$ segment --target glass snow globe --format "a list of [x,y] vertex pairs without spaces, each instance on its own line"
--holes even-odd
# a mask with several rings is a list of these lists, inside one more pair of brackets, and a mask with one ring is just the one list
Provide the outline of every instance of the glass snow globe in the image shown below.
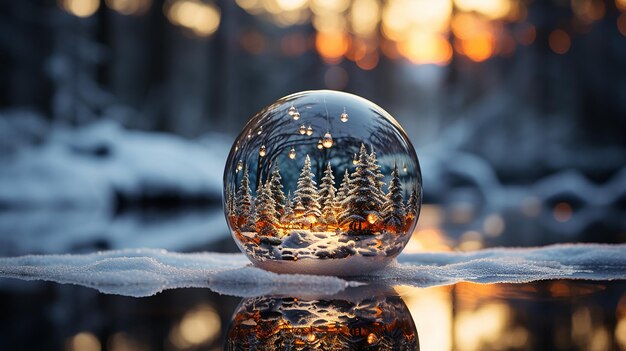
[[324,90],[300,92],[285,97],[264,108],[249,121],[233,145],[224,171],[224,199],[227,222],[237,244],[256,266],[279,273],[327,274],[340,276],[357,275],[383,267],[402,251],[414,229],[420,212],[422,193],[422,181],[420,167],[414,148],[400,125],[384,110],[370,101],[348,93]]

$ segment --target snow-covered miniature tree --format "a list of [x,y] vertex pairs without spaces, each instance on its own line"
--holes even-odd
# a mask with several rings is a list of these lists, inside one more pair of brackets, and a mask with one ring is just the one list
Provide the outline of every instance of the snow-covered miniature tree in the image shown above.
[[314,175],[311,171],[311,164],[309,155],[307,155],[299,178],[297,182],[297,186],[294,193],[295,197],[293,201],[301,203],[305,210],[304,215],[306,217],[314,216],[317,220],[321,215],[319,200],[319,196],[316,183],[314,180]]
[[376,190],[373,196],[377,197],[378,201],[379,201],[384,205],[386,201],[386,197],[383,188],[385,184],[383,180],[385,178],[380,169],[382,167],[378,164],[376,154],[372,146],[371,152],[368,158],[369,168],[374,173],[375,177]]
[[350,175],[347,168],[343,176],[341,184],[336,194],[336,214],[339,218],[343,210],[342,205],[350,189]]
[[387,199],[384,211],[384,220],[386,225],[394,231],[397,232],[403,228],[405,224],[404,202],[402,192],[402,187],[399,176],[397,164],[394,163],[394,167],[391,176],[391,180],[388,187]]
[[287,196],[282,217],[281,218],[281,224],[284,226],[282,227],[291,228],[295,222],[296,217],[295,216],[293,203],[291,199],[291,192],[289,192]]
[[329,161],[323,177],[321,181],[320,188],[320,194],[321,218],[321,222],[328,225],[333,225],[337,224],[336,213],[335,214],[336,206],[336,189],[334,185],[334,178],[330,162]]
[[226,191],[226,197],[225,195],[226,201],[226,208],[227,216],[230,217],[234,215],[234,210],[235,206],[234,201],[235,203],[235,197],[231,188],[229,187]]
[[283,213],[286,199],[283,190],[282,179],[277,162],[275,162],[273,171],[270,178],[270,186],[272,194],[275,204],[277,215],[279,218]]
[[[249,179],[247,165],[243,169],[243,174],[239,189],[238,189],[236,197],[236,202],[235,213],[238,218],[238,222],[240,226],[245,223],[250,224],[250,218],[252,218],[252,199],[251,190],[249,184]],[[251,230],[248,225],[246,228],[242,228],[242,230]]]
[[276,227],[278,225],[278,221],[275,215],[276,213],[274,200],[272,196],[271,186],[271,182],[267,181],[264,185],[260,185],[257,191],[257,197],[255,202],[256,206],[256,212],[255,221],[256,231],[259,235],[266,236],[275,236],[279,233]]
[[370,165],[370,156],[367,152],[365,146],[362,144],[360,149],[359,156],[355,171],[351,174],[350,187],[348,194],[342,203],[344,210],[340,218],[340,224],[349,224],[351,230],[363,230],[363,223],[368,222],[372,223],[381,219],[380,214],[383,204],[380,198],[374,195],[378,192],[378,186],[376,174]]
[[411,193],[407,202],[406,210],[407,214],[406,212],[407,217],[416,218],[418,213],[419,201],[419,195],[416,190],[417,189],[413,189]]

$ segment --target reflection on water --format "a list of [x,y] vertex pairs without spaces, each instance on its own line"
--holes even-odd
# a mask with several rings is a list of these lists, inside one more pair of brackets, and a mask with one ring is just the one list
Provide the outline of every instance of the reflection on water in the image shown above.
[[0,350],[152,351],[246,349],[269,350],[300,350],[306,347],[333,350],[318,345],[346,343],[354,349],[409,349],[413,347],[431,351],[508,350],[626,350],[626,282],[547,281],[521,284],[494,284],[486,285],[463,283],[452,286],[428,288],[394,287],[395,292],[368,287],[352,288],[341,294],[327,297],[301,296],[258,297],[243,300],[214,293],[206,289],[183,289],[169,290],[151,297],[139,298],[101,294],[89,288],[40,282],[30,282],[2,279],[0,286]]
[[419,342],[416,328],[408,309],[402,298],[392,290],[374,291],[368,288],[353,288],[337,296],[322,298],[272,297],[260,297],[244,299],[235,313],[229,330],[225,349],[230,350],[379,350],[419,350]]

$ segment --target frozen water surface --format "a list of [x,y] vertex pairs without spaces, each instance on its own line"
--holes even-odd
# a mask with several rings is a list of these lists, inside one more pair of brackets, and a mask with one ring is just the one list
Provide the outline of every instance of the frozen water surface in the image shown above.
[[273,294],[334,294],[350,286],[366,284],[408,285],[422,287],[453,284],[459,282],[494,283],[517,283],[551,279],[576,279],[605,280],[626,279],[626,245],[566,244],[535,248],[498,248],[466,253],[442,252],[403,254],[390,266],[367,275],[345,279],[335,277],[272,273],[252,266],[242,254],[202,253],[174,253],[163,250],[145,249],[110,251],[81,255],[34,255],[0,259],[0,276],[28,280],[42,280],[87,286],[105,293],[133,296],[150,296],[166,289],[189,287],[208,288],[219,293],[238,296],[255,296]]

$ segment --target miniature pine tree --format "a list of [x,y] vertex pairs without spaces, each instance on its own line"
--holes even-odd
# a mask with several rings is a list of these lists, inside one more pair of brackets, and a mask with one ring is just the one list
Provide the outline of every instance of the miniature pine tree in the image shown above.
[[336,189],[334,186],[334,179],[330,162],[329,161],[327,167],[324,173],[320,187],[320,205],[322,210],[321,221],[326,224],[336,224],[337,222],[335,214],[336,201]]
[[273,198],[275,202],[276,211],[279,218],[283,214],[284,210],[284,206],[286,199],[283,191],[282,178],[279,169],[277,161],[274,165],[274,169],[270,178],[270,186]]
[[419,205],[419,194],[418,194],[416,189],[413,189],[407,202],[407,216],[414,218],[416,218],[418,213]]
[[227,197],[226,203],[227,213],[229,217],[234,216],[236,215],[235,211],[236,205],[236,200],[235,191],[234,187],[229,187],[227,191],[226,199]]
[[405,223],[404,202],[402,192],[402,187],[399,176],[397,164],[394,163],[394,167],[391,176],[391,180],[388,187],[387,201],[385,207],[385,211],[384,219],[386,224],[397,231],[404,227]]
[[378,164],[376,154],[372,147],[371,153],[368,158],[369,168],[375,175],[376,192],[373,194],[380,203],[383,208],[386,201],[386,198],[383,190],[383,186],[385,185],[384,181],[384,176],[380,170],[380,165]]
[[281,222],[283,226],[287,227],[291,227],[293,224],[295,220],[295,216],[294,212],[293,203],[291,199],[291,193],[289,192],[287,196],[283,214],[281,218]]
[[244,169],[242,179],[236,197],[237,199],[235,208],[235,212],[238,217],[246,218],[251,216],[251,211],[252,201],[251,190],[249,184],[249,180],[247,164]]
[[381,218],[380,213],[382,205],[379,199],[375,195],[378,190],[377,185],[376,175],[370,166],[369,156],[363,143],[360,149],[359,156],[355,171],[351,174],[350,187],[349,191],[343,202],[344,211],[339,219],[342,224],[349,223],[351,230],[362,230],[362,224],[367,220],[369,215],[375,216],[376,219]]
[[343,211],[342,205],[349,191],[350,187],[350,176],[347,168],[344,173],[342,181],[340,186],[336,194],[336,205],[335,212],[338,218],[340,217]]
[[269,181],[264,185],[260,185],[257,191],[257,198],[255,202],[256,206],[256,215],[255,219],[256,231],[259,235],[268,236],[275,236],[278,232],[276,228],[278,224],[275,214],[275,204],[271,190],[271,182]]
[[316,183],[313,179],[314,175],[311,171],[311,164],[309,155],[307,155],[299,178],[297,182],[297,187],[294,193],[295,196],[294,201],[301,203],[305,210],[304,216],[312,216],[319,218],[321,214],[319,200],[319,196]]

